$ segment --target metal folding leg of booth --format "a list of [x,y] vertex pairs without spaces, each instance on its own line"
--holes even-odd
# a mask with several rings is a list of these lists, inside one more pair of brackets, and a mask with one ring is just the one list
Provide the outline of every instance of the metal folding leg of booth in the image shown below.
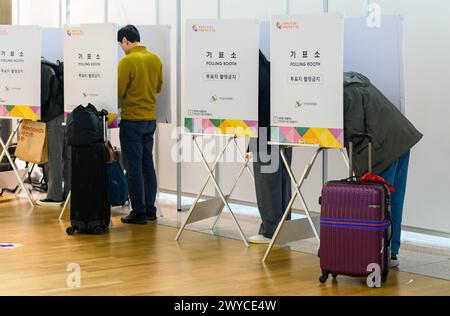
[[[182,233],[185,229],[186,225],[201,221],[209,218],[216,217],[212,230],[213,233],[222,212],[225,207],[229,211],[232,218],[246,247],[249,247],[248,242],[236,217],[229,204],[229,200],[245,170],[247,169],[253,181],[254,181],[254,177],[252,171],[249,166],[250,157],[242,152],[238,145],[236,137],[232,136],[228,137],[225,145],[216,158],[210,167],[201,148],[198,143],[197,138],[203,135],[193,135],[192,139],[196,148],[201,156],[202,162],[208,174],[200,191],[197,195],[195,200],[190,209],[187,217],[178,232],[175,240],[178,241]],[[234,143],[240,157],[244,163],[228,195],[224,195],[223,191],[218,182],[214,174],[215,171],[219,162],[222,158],[231,143]],[[210,180],[212,181],[218,193],[218,197],[200,202],[200,200]]]
[[[313,146],[298,144],[300,145],[281,145],[280,151],[283,162],[288,172],[293,185],[295,186],[295,191],[274,234],[262,261],[265,263],[274,245],[278,244],[281,245],[296,241],[303,240],[315,237],[320,242],[320,229],[319,225],[320,221],[320,216],[311,214],[303,195],[301,189],[305,181],[308,177],[320,153],[325,153],[328,149],[317,146]],[[317,148],[314,154],[306,166],[298,182],[287,160],[284,152],[286,148],[293,147],[305,147],[305,146]],[[286,220],[291,212],[292,208],[297,197],[299,198],[305,213],[306,218],[291,220]],[[348,166],[348,162],[345,151],[344,149],[340,149],[341,154],[347,166]]]

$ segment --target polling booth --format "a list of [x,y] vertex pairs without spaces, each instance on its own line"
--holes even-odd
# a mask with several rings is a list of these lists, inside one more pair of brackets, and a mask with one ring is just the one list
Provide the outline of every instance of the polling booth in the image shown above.
[[[229,211],[243,241],[247,247],[248,242],[229,204],[229,200],[246,169],[253,179],[252,171],[249,166],[249,157],[238,146],[237,139],[248,138],[254,138],[258,136],[258,76],[259,26],[257,20],[225,20],[212,19],[208,20],[187,20],[185,34],[186,38],[182,113],[184,127],[200,155],[208,175],[176,237],[178,241],[186,225],[216,216],[216,220],[212,228],[213,232],[224,207]],[[224,192],[214,174],[219,162],[230,145],[234,145],[242,161],[242,165],[239,173],[234,179],[233,187],[228,193]],[[223,148],[216,151],[213,163],[208,163],[204,152],[198,140],[207,135],[226,138]],[[204,190],[211,179],[218,193],[218,197],[199,202]]]
[[[118,27],[114,24],[86,24],[77,26],[66,26],[63,31],[63,45],[65,100],[65,111],[66,117],[79,105],[87,106],[90,102],[99,110],[108,110],[108,138],[114,145],[119,146],[118,127],[120,118],[117,91],[117,70],[119,61],[124,55],[117,42],[117,35]],[[158,118],[158,123],[168,123],[172,122],[171,104],[172,100],[171,81],[171,27],[167,25],[142,25],[138,26],[141,36],[141,43],[148,48],[159,57],[163,66],[163,88],[157,98]],[[48,30],[45,37],[49,39],[59,35],[62,30]],[[60,216],[62,218],[70,200],[69,196]],[[49,56],[57,56],[56,52],[51,52]]]
[[[118,118],[117,65],[118,61],[117,54],[117,30],[115,24],[82,24],[84,25],[73,26],[69,25],[65,26],[63,34],[64,58],[64,110],[66,118],[78,105],[86,106],[90,104],[94,105],[98,111],[105,110],[108,112],[107,126],[110,128],[118,127]],[[71,197],[71,192],[65,201],[64,206],[60,215],[61,220],[69,204]],[[107,135],[106,130],[104,135]]]
[[[325,151],[337,148],[346,162],[344,149],[343,108],[343,42],[342,38],[343,26],[343,18],[336,14],[311,14],[294,16],[273,16],[270,23],[271,90],[271,144],[279,146],[282,159],[290,177],[295,190],[263,259],[266,260],[273,246],[313,237],[320,241],[320,234],[318,224],[318,216],[311,213],[302,192],[302,187],[319,155]],[[291,165],[285,157],[285,148],[315,148],[315,151],[298,181],[295,176]],[[287,220],[297,197],[300,201],[307,218]]]
[[[33,206],[33,199],[30,192],[25,186],[23,181],[28,169],[19,170],[9,151],[15,137],[18,133],[23,145],[28,141],[33,147],[23,148],[20,152],[25,154],[35,152],[39,155],[45,153],[46,145],[45,125],[40,125],[33,122],[40,119],[40,99],[41,67],[40,63],[41,41],[40,27],[35,26],[0,26],[0,118],[19,122],[18,123],[6,143],[0,139],[1,150],[0,161],[5,157],[12,170],[0,173],[0,189],[13,188],[18,185],[26,195],[31,206]],[[45,162],[44,156],[41,162]]]
[[117,32],[115,24],[85,24],[78,26],[66,26],[64,29],[64,81],[65,113],[68,114],[81,104],[85,106],[90,103],[94,105],[97,109],[108,111],[108,123],[109,127],[118,127],[117,59]]

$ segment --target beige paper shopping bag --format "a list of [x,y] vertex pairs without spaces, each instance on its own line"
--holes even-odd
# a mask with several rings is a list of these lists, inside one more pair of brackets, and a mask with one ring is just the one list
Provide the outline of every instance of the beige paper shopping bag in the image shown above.
[[19,134],[18,139],[18,145],[15,154],[17,158],[23,161],[29,162],[37,164],[43,164],[48,162],[48,150],[47,139],[46,124],[41,122],[36,122],[28,120],[24,120],[21,125]]

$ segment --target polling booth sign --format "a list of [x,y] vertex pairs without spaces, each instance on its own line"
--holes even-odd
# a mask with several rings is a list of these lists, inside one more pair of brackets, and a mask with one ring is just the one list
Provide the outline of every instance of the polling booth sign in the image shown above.
[[183,105],[184,125],[188,132],[195,134],[221,134],[234,135],[240,137],[258,137],[258,73],[259,25],[256,20],[188,20],[186,26],[185,66],[183,92],[184,100]]
[[284,16],[273,16],[271,23],[271,137],[272,142],[291,144],[308,144],[319,145],[325,148],[341,148],[343,143],[343,18],[336,14],[314,14],[312,15]]
[[109,114],[109,127],[118,127],[117,68],[118,59],[117,52],[117,30],[115,24],[84,24],[77,26],[66,26],[64,30],[64,75],[65,111],[66,115],[80,104],[85,106],[91,103],[99,110],[106,109]]
[[22,26],[0,25],[0,117],[5,118],[11,117],[38,120],[40,119],[40,86],[41,78],[40,69],[41,49],[40,30],[38,26]]

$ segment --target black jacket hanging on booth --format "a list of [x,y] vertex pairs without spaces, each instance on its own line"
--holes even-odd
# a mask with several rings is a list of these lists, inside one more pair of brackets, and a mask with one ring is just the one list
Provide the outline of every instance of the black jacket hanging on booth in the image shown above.
[[[373,172],[377,174],[381,173],[385,170],[416,144],[420,141],[423,136],[401,112],[372,84],[368,78],[356,72],[344,73],[344,116],[345,142],[347,149],[350,135],[361,133],[365,133],[371,135],[373,139]],[[354,143],[353,163],[355,175],[359,176],[368,171],[368,146],[367,139]]]
[[63,114],[64,112],[64,102],[63,79],[63,67],[62,63],[56,64],[43,59],[41,62],[41,122],[48,122]]

